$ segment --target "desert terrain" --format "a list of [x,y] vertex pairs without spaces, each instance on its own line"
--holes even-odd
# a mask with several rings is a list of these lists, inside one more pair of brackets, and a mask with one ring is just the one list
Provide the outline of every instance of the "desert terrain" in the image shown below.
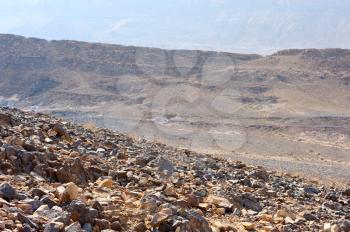
[[69,41],[50,41],[3,34],[0,38],[0,101],[2,106],[16,107],[28,111],[45,112],[83,125],[88,124],[108,128],[150,141],[157,141],[203,153],[210,154],[230,160],[240,160],[253,165],[260,165],[268,169],[300,175],[327,183],[348,184],[350,172],[350,51],[342,49],[298,49],[284,50],[268,56],[207,51],[174,50]]

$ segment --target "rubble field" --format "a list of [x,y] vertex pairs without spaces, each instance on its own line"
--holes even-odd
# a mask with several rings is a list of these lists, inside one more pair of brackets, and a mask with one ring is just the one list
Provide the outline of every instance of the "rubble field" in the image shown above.
[[106,129],[88,128],[43,114],[28,112],[7,108],[0,108],[0,231],[44,231],[48,232],[103,231],[137,231],[215,232],[224,231],[335,231],[350,231],[350,186],[344,186],[343,188],[326,186],[298,177],[266,170],[260,167],[246,165],[238,161],[231,161],[168,146],[136,139]]

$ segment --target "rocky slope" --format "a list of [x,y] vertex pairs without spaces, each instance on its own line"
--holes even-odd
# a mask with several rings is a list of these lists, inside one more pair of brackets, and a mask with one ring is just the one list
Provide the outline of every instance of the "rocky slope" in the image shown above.
[[266,57],[254,55],[206,51],[172,50],[62,40],[55,41],[0,34],[0,105],[51,113],[57,116],[81,123],[88,122],[136,136],[200,152],[213,153],[240,160],[252,165],[261,165],[272,169],[297,173],[332,182],[346,183],[350,174],[349,146],[350,142],[350,51],[342,49],[297,49],[281,51]]
[[83,123],[88,122],[136,136],[200,152],[213,153],[240,160],[252,165],[261,165],[272,169],[305,175],[331,182],[346,182],[350,173],[349,145],[350,141],[350,51],[342,49],[297,49],[281,51],[266,57],[254,55],[207,51],[173,50],[72,41],[48,41],[40,39],[0,34],[0,105],[51,113],[56,116]]
[[194,231],[346,231],[350,231],[350,188],[339,189],[334,187],[327,187],[299,178],[268,171],[260,167],[250,166],[237,161],[229,161],[202,154],[197,154],[188,150],[172,148],[159,143],[150,143],[125,136],[106,129],[86,128],[43,114],[23,112],[15,109],[0,108],[0,155],[1,159],[0,168],[0,231],[7,231],[133,231]]

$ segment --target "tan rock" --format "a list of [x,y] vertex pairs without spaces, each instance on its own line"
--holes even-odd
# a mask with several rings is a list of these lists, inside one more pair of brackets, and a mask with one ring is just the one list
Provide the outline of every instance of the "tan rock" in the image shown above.
[[32,212],[32,206],[29,204],[25,203],[21,203],[16,206],[22,210],[27,214],[31,214]]
[[11,126],[11,117],[9,115],[1,114],[0,115],[0,125],[5,125],[3,126],[7,125],[5,126]]
[[296,219],[296,215],[287,207],[283,207],[285,208],[280,209],[276,212],[275,217],[280,217],[284,218],[289,217],[294,220]]
[[234,231],[245,232],[246,230],[243,226],[242,224],[238,223],[231,223],[225,222],[218,220],[216,220],[211,222],[213,230],[216,231],[229,231],[233,230]]
[[332,225],[331,228],[331,232],[340,232],[341,230],[342,229],[338,226],[340,225]]
[[217,208],[213,211],[217,214],[220,215],[224,215],[225,213],[225,208]]
[[207,203],[200,203],[199,202],[198,207],[204,210],[205,210],[209,208],[209,204]]
[[172,209],[166,208],[163,209],[159,212],[155,214],[152,218],[151,223],[151,225],[155,227],[156,226],[157,226],[166,220],[173,215],[173,213]]
[[101,187],[107,187],[109,188],[113,186],[113,180],[111,178],[108,178],[98,181],[98,186]]
[[233,204],[227,199],[226,198],[213,195],[209,195],[206,200],[206,202],[210,205],[215,205],[217,207],[227,208],[230,209],[233,207]]
[[245,229],[250,230],[254,230],[255,228],[255,227],[254,223],[250,222],[242,222],[242,226],[243,225]]
[[133,231],[138,232],[143,232],[147,231],[147,229],[146,225],[142,222],[141,222],[136,225],[135,226],[133,229]]
[[79,194],[79,190],[78,186],[77,186],[72,182],[65,184],[65,186],[60,186],[57,188],[58,198],[60,202],[72,201],[73,200],[77,199]]
[[325,223],[324,226],[324,232],[331,232],[331,223]]
[[73,158],[75,157],[79,157],[80,156],[79,152],[75,151],[72,152],[68,155]]
[[172,186],[167,186],[164,190],[164,194],[168,196],[175,196],[177,195],[176,192],[175,188]]
[[268,232],[275,230],[274,229],[274,227],[270,225],[265,226],[263,227],[263,231]]
[[[196,207],[199,206],[199,200],[197,196],[193,194],[189,194],[187,195],[186,196],[186,201],[188,205],[188,206],[192,207]],[[203,203],[207,205],[205,206],[208,207],[208,204],[207,203]]]
[[284,222],[287,224],[293,224],[294,222],[294,220],[288,216],[286,218],[285,216]]
[[260,216],[259,214],[259,219],[267,222],[271,222],[272,220],[272,215],[266,214],[261,214]]

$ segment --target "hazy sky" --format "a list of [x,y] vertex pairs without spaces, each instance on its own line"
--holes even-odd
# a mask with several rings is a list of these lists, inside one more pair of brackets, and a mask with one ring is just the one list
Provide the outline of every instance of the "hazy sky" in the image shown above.
[[335,47],[350,48],[350,0],[344,0],[122,0],[59,0],[55,1],[43,0],[2,0],[0,4],[0,33],[8,33],[48,39],[71,39],[76,40],[169,48],[204,49],[238,52],[251,52],[267,54],[285,48]]

